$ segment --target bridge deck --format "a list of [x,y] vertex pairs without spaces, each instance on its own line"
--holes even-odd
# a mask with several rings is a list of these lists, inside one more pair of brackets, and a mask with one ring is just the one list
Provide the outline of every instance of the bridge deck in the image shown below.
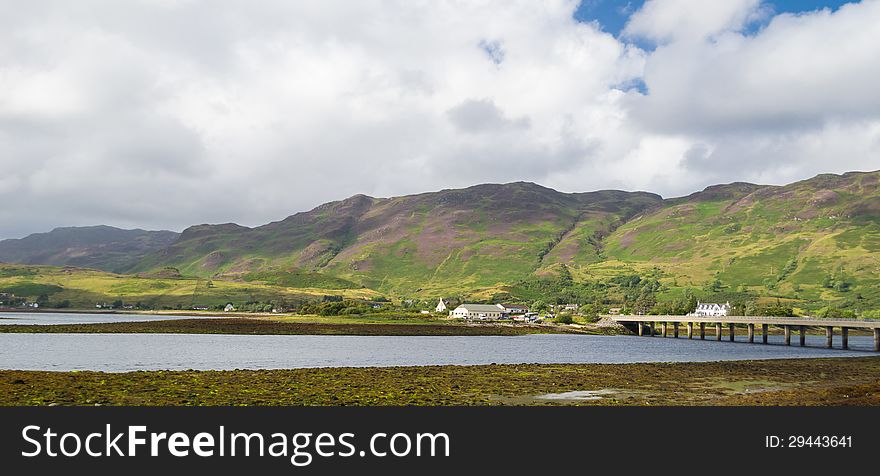
[[611,319],[617,322],[635,322],[708,323],[772,325],[787,326],[845,327],[850,328],[880,329],[880,320],[866,320],[832,319],[789,317],[757,316],[725,316],[711,317],[664,315],[610,315]]

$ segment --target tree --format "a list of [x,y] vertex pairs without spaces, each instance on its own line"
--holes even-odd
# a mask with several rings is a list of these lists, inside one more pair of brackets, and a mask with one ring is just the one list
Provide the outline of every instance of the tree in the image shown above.
[[643,291],[634,304],[635,310],[637,314],[648,314],[657,303],[656,299],[653,294],[647,291]]
[[591,322],[595,322],[599,320],[601,310],[599,305],[592,303],[580,307],[580,312],[586,321]]
[[826,274],[824,278],[823,279],[822,286],[829,289],[833,288],[834,284],[834,280],[830,274]]
[[562,324],[572,324],[574,321],[572,315],[569,313],[559,313],[555,319],[555,322]]
[[842,319],[852,319],[856,317],[855,312],[851,310],[839,309],[841,308],[824,307],[817,312],[817,316],[821,318]]
[[713,280],[707,283],[704,287],[705,290],[709,292],[719,292],[722,287],[722,283],[718,277],[716,276]]
[[747,316],[754,316],[758,314],[759,308],[756,301],[746,301],[744,308],[744,314]]
[[686,312],[684,313],[692,312],[696,310],[697,303],[698,301],[696,297],[692,291],[689,288],[685,293],[685,298],[686,304],[685,303]]

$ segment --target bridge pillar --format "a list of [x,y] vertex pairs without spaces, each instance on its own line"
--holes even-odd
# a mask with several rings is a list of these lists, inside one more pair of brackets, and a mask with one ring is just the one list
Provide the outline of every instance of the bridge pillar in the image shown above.
[[735,341],[735,324],[731,323],[727,326],[729,326],[729,339],[731,342]]
[[679,324],[678,322],[674,322],[673,325],[673,336],[674,338],[678,338],[679,336]]
[[700,329],[700,339],[703,340],[705,339],[705,323],[701,322],[699,325]]
[[649,324],[650,336],[653,337],[655,336],[655,322],[651,321]]
[[791,344],[791,326],[789,325],[784,325],[785,345],[790,346]]
[[688,322],[687,325],[687,333],[688,339],[692,339],[693,337],[693,322]]
[[667,336],[667,330],[668,324],[665,320],[661,325],[662,331],[662,337],[666,338]]
[[768,342],[768,324],[762,324],[762,338],[763,344],[767,344]]
[[842,348],[844,349],[848,349],[848,328],[846,327],[842,327],[841,329],[842,343]]
[[806,330],[806,326],[799,326],[799,343],[801,347],[805,347],[806,333],[805,335]]
[[874,328],[873,330],[874,342],[874,351],[880,352],[880,328]]
[[750,343],[754,343],[754,337],[755,325],[750,323],[749,325],[748,323],[748,342]]
[[722,337],[722,324],[720,323],[716,323],[716,339],[717,341],[721,341]]
[[829,349],[833,347],[833,327],[829,326],[825,327],[826,333],[826,348],[830,348]]

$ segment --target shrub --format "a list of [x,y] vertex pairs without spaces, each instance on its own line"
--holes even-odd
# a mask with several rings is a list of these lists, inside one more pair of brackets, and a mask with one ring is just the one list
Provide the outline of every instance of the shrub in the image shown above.
[[572,315],[567,313],[563,313],[558,315],[555,319],[555,322],[561,324],[572,324],[574,321]]
[[825,318],[838,319],[842,318],[845,319],[851,319],[856,317],[855,312],[851,310],[840,309],[838,308],[824,307],[817,312],[817,316],[821,318]]

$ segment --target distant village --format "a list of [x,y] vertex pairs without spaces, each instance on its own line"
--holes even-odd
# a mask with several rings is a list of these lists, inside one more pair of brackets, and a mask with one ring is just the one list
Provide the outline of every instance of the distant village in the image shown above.
[[[538,304],[538,308],[530,309],[529,305],[504,303],[491,304],[471,303],[451,304],[451,300],[440,298],[432,311],[422,308],[421,313],[446,316],[456,319],[483,321],[494,320],[507,320],[536,323],[551,319],[563,323],[567,317],[588,314],[582,312],[582,307],[578,304]],[[361,302],[343,301],[340,297],[326,296],[322,303],[310,306],[289,307],[277,305],[253,303],[237,306],[231,302],[215,306],[195,305],[187,309],[195,311],[252,312],[291,313],[313,313],[326,315],[392,311],[397,307],[386,301],[379,302],[367,301]],[[731,314],[731,303],[707,303],[698,301],[694,310],[686,315],[708,317],[727,316]],[[5,292],[0,292],[0,307],[36,310],[41,308],[40,303]],[[140,310],[149,309],[139,304],[131,304],[119,300],[112,302],[95,302],[95,310]],[[618,315],[627,312],[622,308],[607,308],[607,314]],[[401,304],[404,309],[414,307],[414,300],[404,300]],[[335,313],[332,308],[338,308]]]
[[40,307],[39,303],[27,299],[22,297],[18,297],[13,293],[0,292],[0,307],[15,307],[31,309],[36,309]]
[[[439,299],[434,311],[438,314],[447,313],[449,317],[470,320],[509,320],[531,322],[538,322],[544,319],[552,319],[557,318],[557,314],[578,314],[581,307],[577,304],[570,304],[548,305],[549,311],[542,315],[538,312],[530,311],[528,306],[517,304],[487,304],[465,303],[459,305],[451,310],[449,304],[445,299]],[[715,317],[728,316],[731,311],[731,306],[729,302],[721,304],[717,303],[704,303],[698,301],[695,310],[687,315],[703,317]],[[611,308],[608,313],[615,316],[621,313],[622,308]]]
[[[577,314],[580,308],[579,304],[567,304],[549,305],[549,311],[542,316],[537,312],[531,312],[527,306],[519,304],[475,304],[467,303],[458,305],[454,309],[450,309],[447,300],[440,299],[433,311],[439,314],[448,312],[450,317],[459,319],[480,320],[501,320],[508,319],[518,321],[535,322],[544,319],[551,319],[556,318],[556,314],[561,313]],[[713,317],[727,316],[730,312],[731,307],[729,302],[723,304],[713,303],[704,303],[698,301],[696,309],[688,316]],[[608,313],[612,315],[620,314],[621,308],[611,308]]]

